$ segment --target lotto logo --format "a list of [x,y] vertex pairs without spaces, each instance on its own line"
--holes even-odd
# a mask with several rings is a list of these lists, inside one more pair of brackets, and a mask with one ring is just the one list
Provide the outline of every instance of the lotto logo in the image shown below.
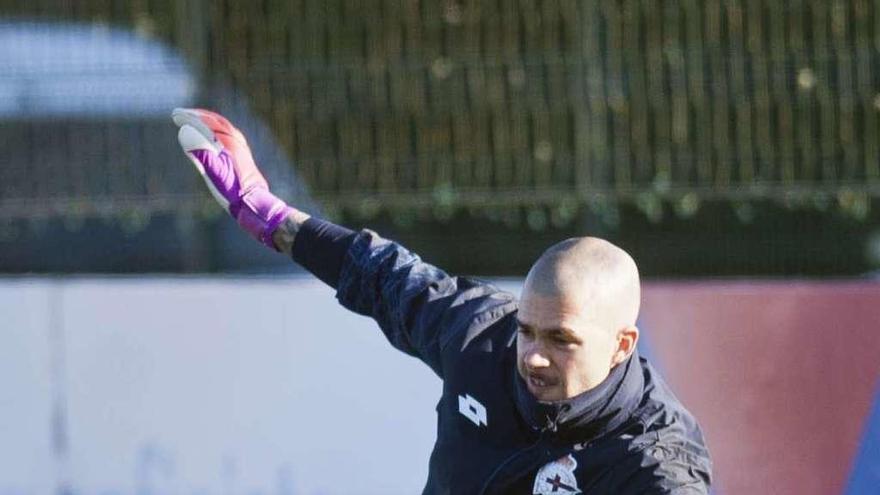
[[482,425],[487,426],[487,412],[485,407],[475,399],[466,394],[458,397],[459,405],[459,412],[473,423],[478,426]]

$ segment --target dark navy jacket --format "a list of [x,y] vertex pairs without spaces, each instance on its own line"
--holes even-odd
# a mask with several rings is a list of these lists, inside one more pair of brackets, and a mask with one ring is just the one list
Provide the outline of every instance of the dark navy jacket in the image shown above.
[[680,404],[656,370],[637,354],[614,368],[608,378],[596,388],[563,402],[540,403],[528,392],[516,369],[517,299],[488,284],[461,277],[450,276],[400,246],[367,230],[356,233],[324,221],[309,219],[297,235],[292,257],[337,290],[337,298],[348,309],[374,318],[392,345],[428,364],[443,379],[443,394],[437,406],[438,431],[424,494],[637,494],[645,493],[700,494],[708,492],[712,464],[699,427],[690,413]]

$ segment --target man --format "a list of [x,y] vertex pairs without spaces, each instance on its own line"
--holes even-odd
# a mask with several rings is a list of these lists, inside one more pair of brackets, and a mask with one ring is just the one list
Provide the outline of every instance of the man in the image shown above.
[[426,362],[443,379],[443,394],[438,406],[438,431],[424,494],[554,494],[707,493],[712,465],[699,427],[651,365],[637,354],[640,283],[635,263],[623,250],[597,238],[569,239],[548,249],[529,271],[520,300],[489,285],[448,275],[395,243],[367,230],[356,232],[312,217],[287,205],[269,192],[268,184],[255,165],[244,136],[223,117],[204,110],[177,109],[173,115],[181,147],[204,178],[213,195],[243,229],[265,245],[285,253],[337,290],[337,298],[346,308],[374,318],[393,346]]

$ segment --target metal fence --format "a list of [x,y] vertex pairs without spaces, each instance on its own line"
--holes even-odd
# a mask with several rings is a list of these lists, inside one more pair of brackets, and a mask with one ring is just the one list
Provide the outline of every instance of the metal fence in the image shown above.
[[[880,1],[775,0],[581,1],[547,0],[444,1],[392,0],[135,1],[85,0],[74,2],[0,0],[0,19],[86,23],[124,27],[145,38],[164,40],[184,54],[201,88],[232,87],[268,123],[307,188],[328,207],[355,208],[368,204],[391,210],[440,204],[457,207],[550,205],[606,199],[632,201],[646,205],[670,199],[687,208],[704,200],[779,199],[807,203],[818,199],[858,210],[880,193],[880,149],[878,131],[880,104]],[[15,166],[28,172],[5,176],[0,205],[1,215],[14,217],[26,209],[13,207],[54,180],[84,180],[90,186],[51,196],[56,200],[113,196],[112,180],[131,181],[127,197],[148,207],[170,208],[154,199],[166,193],[201,195],[193,181],[184,192],[165,189],[179,186],[136,170],[122,171],[109,180],[102,171],[119,156],[90,152],[92,167],[61,177],[39,163],[44,142],[22,141],[0,124],[3,140],[19,147]],[[207,106],[223,106],[206,91],[199,100]],[[147,162],[119,162],[110,167],[145,167]],[[113,133],[119,117],[99,123]],[[90,141],[71,139],[70,147],[88,146]]]

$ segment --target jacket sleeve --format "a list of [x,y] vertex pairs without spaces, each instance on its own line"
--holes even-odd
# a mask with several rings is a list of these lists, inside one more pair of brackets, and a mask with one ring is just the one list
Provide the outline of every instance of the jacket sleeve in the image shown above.
[[514,296],[490,285],[461,277],[453,277],[427,263],[398,244],[387,240],[368,230],[357,232],[311,216],[299,229],[292,248],[292,259],[337,291],[337,299],[348,309],[375,319],[390,342],[397,348],[424,361],[442,378],[444,350],[449,349],[448,356],[454,356],[493,322],[516,307]]
[[353,311],[373,318],[394,347],[425,362],[443,379],[444,350],[454,343],[447,355],[453,355],[459,351],[466,337],[515,303],[513,296],[500,291],[493,286],[462,277],[451,276],[436,267],[424,262],[415,254],[396,243],[382,238],[372,231],[364,230],[356,235],[343,260],[338,280],[337,297],[342,305]]

